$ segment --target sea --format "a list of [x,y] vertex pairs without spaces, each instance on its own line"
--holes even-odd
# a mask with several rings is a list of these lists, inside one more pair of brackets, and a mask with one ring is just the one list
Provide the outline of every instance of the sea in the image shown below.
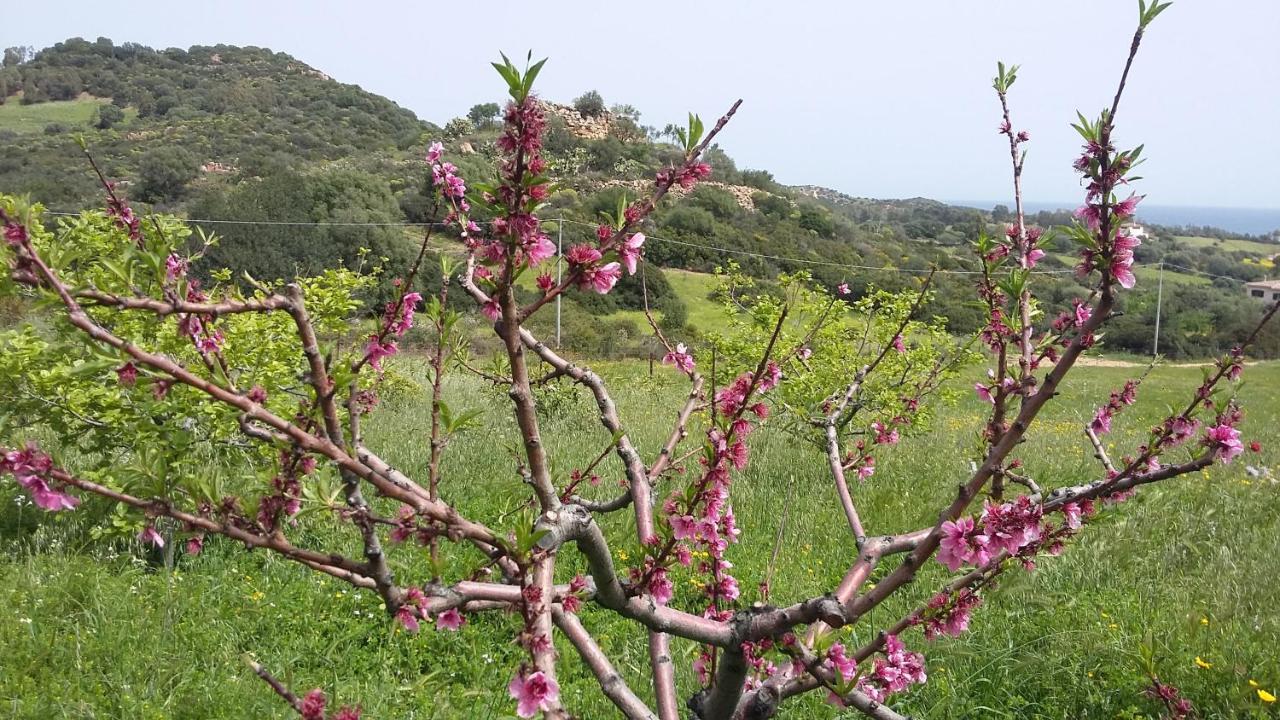
[[[1166,206],[1143,203],[1138,207],[1137,220],[1165,226],[1184,226],[1188,225],[1216,227],[1233,232],[1254,235],[1267,235],[1280,230],[1280,208],[1244,208],[1177,206]],[[1061,202],[1038,202],[1024,201],[1024,209],[1032,213],[1048,210],[1074,210],[1079,203]],[[1011,200],[988,201],[958,200],[945,202],[952,205],[990,210],[999,203],[1012,208]]]

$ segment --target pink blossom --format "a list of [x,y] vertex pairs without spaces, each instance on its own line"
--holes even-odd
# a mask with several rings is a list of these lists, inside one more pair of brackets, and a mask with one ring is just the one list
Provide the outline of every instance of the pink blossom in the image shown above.
[[361,710],[358,706],[353,708],[354,707],[343,706],[336,714],[332,715],[331,720],[361,720]]
[[978,398],[993,405],[995,404],[995,399],[991,392],[991,388],[981,382],[975,384],[974,388]]
[[654,602],[659,605],[665,605],[672,599],[674,592],[674,587],[672,582],[669,578],[665,568],[659,567],[653,571],[648,584],[648,589],[653,598]]
[[531,242],[525,244],[524,247],[529,266],[533,267],[556,255],[556,247],[546,235],[542,234],[538,234]]
[[843,296],[850,295],[850,286],[846,283],[842,283],[837,286],[837,294]]
[[1116,216],[1123,217],[1132,216],[1134,213],[1138,204],[1143,198],[1136,195],[1131,195],[1130,197],[1113,206],[1113,211]]
[[371,335],[366,348],[366,360],[376,371],[382,371],[382,360],[387,357],[394,356],[398,351],[397,344],[393,341],[381,341],[377,335]]
[[422,300],[421,293],[411,292],[404,295],[399,302],[388,303],[384,312],[384,324],[388,331],[398,337],[403,336],[413,327],[415,311],[418,303]]
[[739,587],[736,578],[726,575],[717,583],[716,592],[715,594],[719,597],[731,601],[736,600],[740,595]]
[[138,375],[136,366],[131,362],[126,362],[124,365],[116,369],[119,384],[123,386],[130,387],[134,386]]
[[1083,508],[1077,503],[1068,503],[1062,509],[1067,527],[1073,530],[1079,529],[1083,524],[1082,520],[1084,513]]
[[548,677],[541,670],[524,676],[517,675],[509,682],[508,691],[511,697],[517,700],[517,715],[522,718],[532,718],[540,711],[549,711],[559,699],[559,687],[556,681]]
[[320,688],[315,688],[306,694],[303,698],[300,705],[299,712],[303,720],[324,720],[324,713],[327,702],[324,692]]
[[892,347],[899,353],[906,353],[906,347],[902,336],[899,334],[894,336],[892,343]]
[[596,268],[587,268],[583,274],[583,283],[600,294],[606,294],[611,291],[614,286],[621,277],[622,271],[618,262],[611,262]]
[[1086,224],[1090,229],[1095,231],[1099,229],[1101,222],[1100,210],[1098,206],[1090,204],[1086,204],[1075,211],[1074,216]]
[[466,621],[465,617],[455,608],[450,608],[436,617],[436,626],[440,630],[458,631]]
[[407,605],[403,605],[396,611],[395,618],[409,633],[416,633],[420,626],[417,614],[413,608]]
[[872,430],[876,433],[875,443],[879,444],[898,444],[900,437],[898,431],[878,421],[874,421],[871,426]]
[[539,289],[545,292],[549,291],[556,286],[556,282],[552,275],[548,273],[543,273],[536,278],[536,284]]
[[663,358],[663,363],[673,365],[683,372],[690,373],[694,370],[695,362],[684,343],[678,343],[673,351],[669,351]]
[[835,668],[846,682],[852,679],[857,673],[857,661],[847,656],[846,649],[842,643],[836,642],[828,649],[827,657]]
[[152,525],[147,525],[143,530],[138,533],[137,538],[141,543],[150,544],[157,548],[163,548],[165,543],[163,538]]
[[195,340],[196,349],[203,354],[208,354],[217,352],[222,348],[224,339],[221,330],[216,330]]
[[9,245],[16,247],[23,245],[27,239],[27,234],[26,227],[22,224],[11,220],[6,216],[4,219],[4,236]]
[[1098,408],[1090,425],[1091,429],[1097,434],[1105,434],[1111,432],[1111,426],[1112,414],[1109,407],[1104,407]]
[[189,265],[187,260],[175,254],[170,253],[166,259],[166,279],[171,282],[186,275]]
[[987,536],[980,533],[973,518],[963,517],[955,521],[945,521],[942,526],[943,535],[937,556],[939,561],[953,572],[957,570],[963,565],[969,564],[981,566],[990,560],[989,541]]
[[427,163],[434,164],[439,162],[444,149],[442,143],[438,141],[435,141],[429,147],[426,156]]
[[669,520],[672,528],[674,538],[679,540],[686,539],[691,539],[697,537],[699,525],[698,521],[689,515],[672,515]]
[[495,322],[499,320],[502,314],[501,308],[496,299],[490,299],[481,306],[481,311],[484,316]]
[[565,258],[571,266],[587,265],[597,262],[602,258],[602,254],[597,249],[587,245],[573,245],[565,255]]
[[982,517],[983,531],[991,547],[1003,549],[1011,555],[1017,554],[1020,549],[1040,539],[1042,511],[1040,506],[1031,502],[1027,496],[1021,496],[1016,501],[998,505],[987,502]]
[[1235,428],[1225,423],[1209,428],[1206,438],[1206,443],[1210,446],[1216,457],[1225,464],[1230,463],[1235,457],[1243,452],[1244,447],[1240,437],[1240,432]]
[[766,366],[759,383],[759,388],[761,392],[767,392],[778,386],[782,377],[781,367],[774,360],[769,360]]
[[860,481],[864,481],[871,477],[875,471],[875,461],[873,456],[866,456],[863,460],[863,464],[857,469],[857,476]]
[[203,550],[204,540],[203,536],[196,535],[188,540],[185,547],[187,555],[198,556]]
[[629,275],[634,275],[637,268],[637,263],[641,255],[641,249],[646,239],[644,233],[635,233],[625,240],[619,250],[619,255],[622,263]]
[[255,384],[247,394],[247,398],[251,401],[258,404],[262,404],[266,402],[268,396],[266,390],[260,385]]

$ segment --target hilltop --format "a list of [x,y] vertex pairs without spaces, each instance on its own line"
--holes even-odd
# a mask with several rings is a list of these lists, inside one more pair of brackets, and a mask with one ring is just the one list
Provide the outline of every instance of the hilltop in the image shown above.
[[[443,139],[449,156],[474,183],[493,174],[500,104],[480,103],[438,128],[390,100],[338,80],[290,55],[262,48],[221,45],[157,50],[136,44],[74,38],[34,53],[7,51],[0,78],[0,190],[27,194],[59,211],[99,206],[101,192],[76,143],[83,137],[106,174],[137,204],[200,219],[272,222],[268,225],[205,224],[202,229],[222,237],[202,268],[227,267],[266,278],[313,272],[336,263],[373,262],[402,268],[414,252],[418,232],[394,224],[439,219],[431,206],[421,154],[429,141]],[[825,187],[780,185],[768,170],[740,168],[720,147],[707,150],[713,179],[689,192],[672,193],[646,228],[649,291],[664,323],[681,328],[695,315],[705,330],[710,278],[691,280],[688,272],[709,273],[733,261],[768,290],[777,274],[807,271],[829,288],[848,281],[856,295],[870,285],[893,289],[915,287],[920,276],[936,266],[935,299],[924,312],[945,316],[955,332],[970,332],[984,321],[979,309],[965,301],[975,260],[967,248],[978,232],[1001,233],[1010,218],[1005,208],[984,211],[922,198],[892,200],[854,197]],[[1181,289],[1165,299],[1166,349],[1177,356],[1226,350],[1255,309],[1233,281],[1258,279],[1274,271],[1273,246],[1222,232],[1220,243],[1182,238],[1170,228],[1148,227],[1149,236],[1138,252],[1140,287],[1106,339],[1111,347],[1138,352],[1148,351],[1154,311],[1155,263],[1166,262],[1165,281]],[[600,214],[646,191],[656,171],[679,159],[673,126],[646,125],[640,111],[590,91],[569,103],[543,98],[548,121],[545,154],[560,185],[541,216],[564,219],[565,245],[588,240]],[[643,299],[636,281],[607,297],[574,293],[569,301],[597,321],[582,330],[590,351],[628,352],[644,333],[637,316]],[[1062,303],[1088,292],[1070,277],[1072,248],[1060,245],[1042,262],[1043,269],[1063,271],[1048,282],[1046,300]],[[1067,213],[1038,213],[1028,220],[1049,230],[1072,221]],[[659,268],[681,269],[680,282],[669,282]]]

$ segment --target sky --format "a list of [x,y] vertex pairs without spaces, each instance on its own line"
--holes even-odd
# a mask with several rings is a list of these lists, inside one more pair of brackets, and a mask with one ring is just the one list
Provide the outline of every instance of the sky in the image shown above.
[[[6,18],[0,30],[0,45],[46,46],[73,36],[139,42],[156,48],[219,44],[254,45],[286,52],[334,77],[386,96],[438,125],[504,93],[502,81],[488,65],[502,50],[512,57],[549,57],[536,89],[546,99],[566,102],[594,88],[610,103],[627,103],[641,110],[643,123],[661,127],[697,111],[709,124],[739,97],[745,103],[720,142],[741,168],[768,169],[781,183],[824,185],[853,195],[886,198],[923,196],[946,200],[1011,200],[1008,146],[996,132],[1000,111],[991,83],[997,59],[1023,67],[1010,96],[1015,127],[1031,133],[1023,194],[1030,201],[1072,202],[1081,192],[1070,166],[1080,141],[1069,125],[1078,109],[1094,115],[1112,98],[1136,22],[1138,0],[940,0],[777,2],[711,0],[637,3],[526,1],[383,3],[255,1],[182,2],[41,0]],[[1116,142],[1122,148],[1144,143],[1147,160],[1135,189],[1159,205],[1280,208],[1280,3],[1273,0],[1179,0],[1148,29],[1117,117]]]

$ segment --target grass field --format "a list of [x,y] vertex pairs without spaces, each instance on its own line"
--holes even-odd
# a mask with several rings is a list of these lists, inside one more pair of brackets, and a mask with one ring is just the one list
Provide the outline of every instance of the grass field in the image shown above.
[[[0,130],[6,129],[21,133],[33,133],[42,132],[46,125],[56,123],[72,128],[87,126],[93,121],[98,107],[110,100],[89,97],[73,100],[37,103],[23,106],[16,97],[0,106]],[[136,117],[136,110],[128,107],[125,111],[125,123]]]
[[[518,621],[498,614],[472,618],[460,633],[403,634],[386,621],[376,597],[231,542],[211,541],[202,556],[181,559],[174,575],[155,569],[132,542],[89,542],[83,524],[94,508],[34,528],[31,508],[8,502],[0,513],[0,712],[12,718],[287,718],[290,714],[239,659],[249,651],[301,689],[322,685],[342,700],[362,702],[368,718],[509,718],[514,710],[503,688],[522,656],[509,640]],[[928,720],[972,718],[1155,718],[1156,710],[1141,698],[1136,660],[1143,637],[1154,637],[1158,671],[1195,701],[1204,718],[1277,718],[1249,682],[1280,695],[1280,584],[1275,580],[1280,549],[1279,485],[1245,476],[1244,464],[1276,466],[1280,459],[1280,364],[1268,363],[1248,370],[1246,438],[1263,442],[1263,455],[1248,453],[1233,465],[1150,488],[1136,499],[1102,515],[1060,558],[1046,558],[1034,573],[1013,572],[976,614],[972,632],[959,639],[927,643],[914,631],[905,640],[928,657],[931,681],[898,699],[897,710]],[[745,535],[729,553],[749,603],[781,523],[786,551],[775,580],[776,603],[831,589],[855,553],[819,453],[768,425],[754,437],[751,465],[736,482],[733,501]],[[926,525],[966,472],[981,414],[968,377],[956,381],[960,399],[940,409],[933,428],[883,456],[875,477],[855,491],[871,532],[890,533]],[[461,437],[445,457],[445,492],[465,514],[496,524],[526,497],[510,455],[519,442],[503,395],[460,377],[447,387],[453,407],[484,409],[491,429]],[[1020,454],[1045,488],[1093,479],[1098,473],[1080,430],[1097,401],[1134,371],[1124,368],[1082,368],[1073,375]],[[649,378],[640,362],[601,367],[639,448],[651,459],[686,386],[669,369]],[[367,441],[412,476],[425,472],[427,405],[411,398],[374,413]],[[545,419],[544,440],[559,472],[586,464],[608,440],[582,393],[570,410]],[[1115,451],[1120,453],[1201,378],[1197,368],[1161,368],[1146,381],[1137,405],[1116,420]],[[647,662],[643,637],[632,624],[588,607],[582,616],[621,671],[647,696],[641,673]],[[616,718],[567,645],[563,645],[562,697],[580,718]],[[303,545],[353,548],[350,533],[305,520],[294,536]],[[835,718],[839,713],[815,696],[785,706],[782,718]],[[425,581],[421,552],[404,549],[391,554],[400,581]],[[692,691],[693,645],[675,642],[682,696]],[[877,609],[856,640],[907,609],[903,601]],[[913,605],[945,578],[933,562],[920,574]],[[565,550],[560,563],[566,576],[584,567],[575,550]],[[611,493],[619,471],[611,456],[598,494]],[[616,538],[628,521],[612,515],[605,527]],[[613,545],[622,566],[635,551],[625,542]],[[694,610],[694,594],[686,590],[675,603]]]
[[1188,236],[1176,236],[1175,239],[1194,247],[1201,247],[1210,246],[1229,251],[1238,250],[1268,256],[1275,255],[1280,252],[1280,245],[1240,239],[1222,239],[1206,237]]

